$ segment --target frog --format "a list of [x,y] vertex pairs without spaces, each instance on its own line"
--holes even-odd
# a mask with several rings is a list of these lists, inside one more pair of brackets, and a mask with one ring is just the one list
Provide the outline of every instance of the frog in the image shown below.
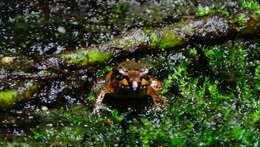
[[[99,90],[95,90],[96,95],[96,99],[94,105],[93,114],[99,114],[100,109],[105,98],[106,99],[113,99],[113,103],[120,101],[124,103],[127,103],[131,100],[138,104],[141,99],[145,97],[149,97],[152,104],[155,108],[162,108],[165,102],[161,97],[160,94],[163,87],[162,82],[158,80],[148,73],[151,68],[152,67],[140,62],[133,60],[127,60],[120,63],[110,71],[102,78],[101,78],[103,82],[103,86],[99,87]],[[120,106],[123,103],[119,103]]]

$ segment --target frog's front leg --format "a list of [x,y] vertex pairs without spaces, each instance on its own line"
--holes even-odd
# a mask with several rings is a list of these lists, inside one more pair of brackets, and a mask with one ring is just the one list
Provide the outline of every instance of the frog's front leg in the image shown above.
[[159,107],[163,106],[164,102],[162,98],[161,100],[160,94],[161,88],[162,90],[162,85],[160,81],[153,79],[150,81],[150,85],[147,88],[147,93],[146,91],[147,95],[148,95],[152,97],[154,105],[158,106]]
[[111,93],[113,92],[112,88],[108,85],[105,85],[97,94],[95,103],[94,108],[92,114],[96,115],[100,115],[99,112],[102,106],[102,103],[104,99],[106,94]]

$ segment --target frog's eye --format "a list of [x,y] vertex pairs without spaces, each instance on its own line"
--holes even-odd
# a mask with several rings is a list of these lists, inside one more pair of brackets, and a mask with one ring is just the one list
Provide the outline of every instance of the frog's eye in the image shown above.
[[149,83],[150,82],[144,79],[141,80],[141,85],[143,86],[147,86]]
[[119,81],[120,84],[124,86],[128,86],[129,85],[127,80],[126,79],[122,79],[124,80]]

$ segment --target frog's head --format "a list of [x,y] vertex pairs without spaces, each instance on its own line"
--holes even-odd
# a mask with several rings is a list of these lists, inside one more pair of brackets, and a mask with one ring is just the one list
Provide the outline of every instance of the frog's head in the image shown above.
[[120,82],[119,80],[120,87],[129,88],[130,88],[135,91],[139,88],[145,88],[149,83],[146,75],[147,75],[149,71],[149,67],[141,63],[139,63],[133,60],[129,60],[131,61],[125,61],[119,64],[117,70],[120,75],[121,75]]

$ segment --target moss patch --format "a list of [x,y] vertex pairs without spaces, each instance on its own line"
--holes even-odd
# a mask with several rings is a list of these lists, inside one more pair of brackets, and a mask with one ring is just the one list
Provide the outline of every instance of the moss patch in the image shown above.
[[112,55],[108,52],[101,52],[95,49],[88,49],[82,48],[75,52],[71,53],[66,53],[61,55],[61,57],[66,58],[64,59],[68,61],[67,62],[75,64],[75,65],[80,67],[85,66],[96,63],[102,63],[109,59],[111,56]]
[[13,104],[14,102],[15,104],[15,102],[14,98],[16,97],[18,93],[17,90],[10,90],[6,91],[0,92],[0,108],[6,107]]
[[[183,38],[179,37],[175,31],[168,29],[165,28],[165,29],[160,32],[160,39],[156,42],[158,42],[158,47],[162,49],[167,48],[176,47],[174,46],[181,45],[183,42]],[[157,39],[156,37],[155,39]]]

